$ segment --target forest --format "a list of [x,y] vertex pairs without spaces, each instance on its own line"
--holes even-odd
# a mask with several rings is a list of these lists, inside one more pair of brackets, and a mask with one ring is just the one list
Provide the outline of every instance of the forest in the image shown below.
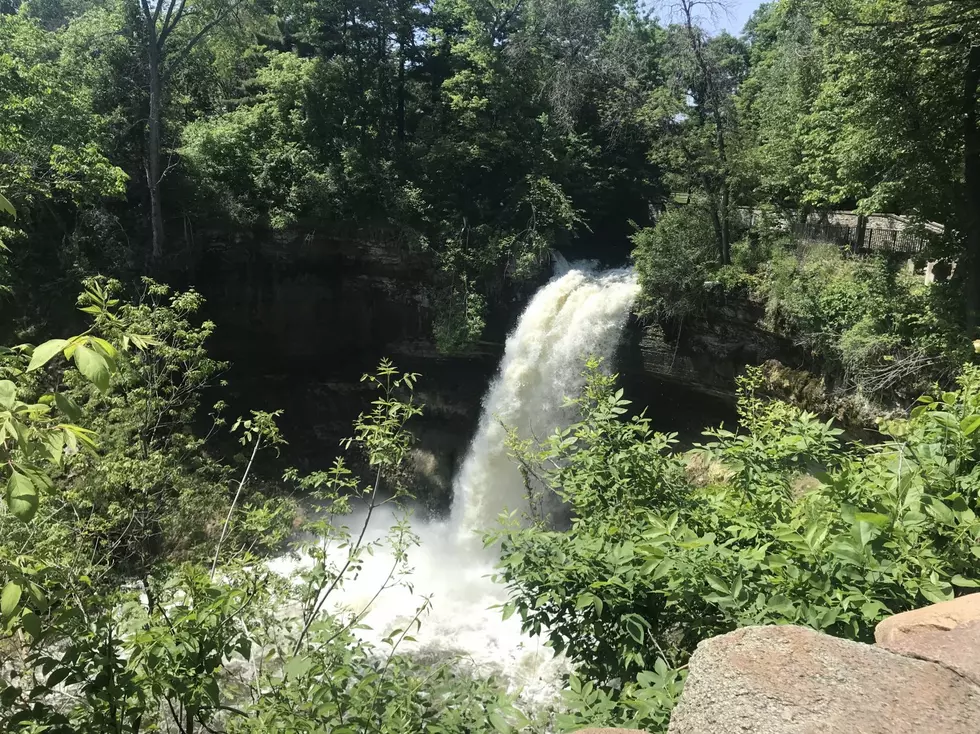
[[[657,5],[605,0],[0,0],[0,475],[0,730],[12,732],[388,732],[572,732],[588,726],[624,726],[665,733],[699,641],[749,625],[794,623],[850,640],[869,641],[883,618],[980,588],[980,0],[778,0],[760,5],[737,36],[718,29],[728,10],[719,0],[673,0]],[[316,249],[323,231],[367,251],[377,237],[424,264],[408,276],[425,311],[419,342],[461,360],[486,347],[496,314],[508,313],[510,333],[497,383],[490,386],[470,452],[498,451],[521,484],[522,505],[478,508],[489,520],[447,551],[458,571],[481,568],[478,606],[520,632],[520,651],[542,648],[553,686],[545,691],[472,661],[471,651],[419,647],[443,600],[426,592],[421,560],[442,549],[462,496],[435,510],[415,479],[416,424],[432,409],[420,396],[428,377],[397,365],[379,342],[373,370],[360,379],[368,398],[340,446],[324,446],[325,464],[293,463],[284,411],[253,394],[253,410],[228,397],[237,372],[212,346],[223,325],[210,320],[203,247],[234,251],[241,233],[272,244],[290,238]],[[793,345],[794,366],[745,363],[733,388],[735,421],[709,426],[694,441],[652,423],[659,406],[634,404],[616,375],[615,342],[628,319],[674,343],[697,325],[717,325],[734,303],[755,307],[760,328]],[[578,275],[603,318],[568,321],[584,331],[575,353],[540,351],[561,335],[521,337],[524,321],[540,310],[558,253],[625,276]],[[563,362],[547,389],[514,377],[515,414],[564,418],[533,433],[492,409],[510,363]],[[370,613],[393,594],[408,599],[394,623],[372,627]],[[902,223],[888,246],[867,246],[886,215]],[[243,360],[276,359],[272,346],[242,343]],[[853,242],[827,217],[843,211],[857,223]],[[820,391],[793,389],[788,373],[798,371]],[[466,496],[504,494],[490,479]],[[556,310],[580,303],[556,290]]]

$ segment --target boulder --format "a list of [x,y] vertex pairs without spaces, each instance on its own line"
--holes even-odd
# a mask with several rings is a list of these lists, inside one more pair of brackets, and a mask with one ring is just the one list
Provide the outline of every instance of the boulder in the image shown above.
[[947,667],[980,686],[980,592],[896,615],[884,620],[876,627],[875,636],[878,646],[899,654],[933,662]]
[[915,733],[976,734],[980,720],[980,688],[951,670],[929,662],[899,655],[877,647],[834,638],[800,626],[748,627],[701,642],[690,661],[689,676],[680,702],[674,712],[669,727],[670,734],[807,734],[845,732],[860,734],[910,734]]

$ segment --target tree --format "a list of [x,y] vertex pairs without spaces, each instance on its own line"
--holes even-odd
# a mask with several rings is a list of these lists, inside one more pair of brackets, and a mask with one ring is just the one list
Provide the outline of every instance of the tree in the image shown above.
[[166,237],[161,190],[161,184],[166,172],[162,166],[163,101],[168,81],[179,67],[209,33],[244,6],[247,0],[139,0],[148,89],[148,105],[145,171],[151,206],[152,256],[157,261],[163,256]]
[[67,69],[58,62],[58,41],[34,20],[18,15],[0,15],[0,44],[5,50],[0,56],[0,189],[18,209],[22,226],[29,226],[45,208],[48,219],[59,218],[51,205],[83,206],[101,201],[102,197],[117,196],[123,192],[126,179],[124,172],[109,161],[105,152],[108,140],[107,120],[95,112],[84,90],[79,88],[77,70]]
[[678,22],[668,29],[671,53],[668,57],[670,79],[666,88],[651,98],[650,120],[661,132],[666,145],[654,148],[652,155],[667,164],[674,190],[703,191],[715,231],[719,261],[724,265],[730,263],[732,190],[731,148],[737,129],[734,95],[747,70],[747,51],[743,44],[726,33],[711,38],[699,24],[704,21],[700,14],[714,9],[719,5],[711,0],[680,0],[675,9]]
[[760,12],[748,29],[754,65],[740,102],[749,119],[755,152],[750,154],[758,199],[816,206],[856,207],[861,213],[888,211],[946,225],[946,240],[933,254],[956,259],[970,331],[975,327],[980,306],[980,128],[980,2],[932,0],[825,0],[799,4],[782,1]]

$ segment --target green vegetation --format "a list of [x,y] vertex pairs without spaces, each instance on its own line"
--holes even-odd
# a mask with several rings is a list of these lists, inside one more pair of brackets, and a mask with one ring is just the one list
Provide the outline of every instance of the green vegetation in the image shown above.
[[[272,413],[254,413],[231,426],[246,454],[227,464],[208,441],[224,424],[216,405],[208,434],[200,438],[188,424],[204,389],[224,369],[204,349],[213,324],[194,322],[201,298],[149,282],[134,304],[114,298],[115,283],[91,282],[79,301],[93,327],[79,336],[6,351],[1,382],[6,489],[0,561],[4,648],[16,663],[0,682],[7,731],[85,731],[219,728],[226,731],[537,731],[546,721],[527,721],[496,680],[468,677],[449,662],[424,663],[398,650],[424,620],[429,601],[423,600],[407,628],[392,632],[379,650],[357,639],[358,614],[334,612],[327,602],[372,554],[386,548],[396,562],[381,589],[410,582],[410,559],[417,540],[404,518],[375,542],[365,532],[377,507],[413,499],[402,468],[412,441],[405,425],[422,411],[411,396],[417,375],[399,373],[387,361],[365,378],[379,394],[345,446],[364,455],[370,475],[363,484],[339,458],[330,470],[306,475],[287,468],[283,480],[322,509],[312,520],[300,520],[288,491],[264,496],[248,478],[257,453],[283,443]],[[501,550],[499,576],[510,592],[503,616],[519,615],[525,630],[543,634],[577,665],[557,713],[541,712],[561,732],[589,724],[629,724],[661,732],[683,687],[684,665],[700,639],[748,624],[797,622],[850,639],[869,640],[883,616],[978,587],[980,369],[965,366],[954,389],[921,398],[909,417],[885,422],[879,446],[845,445],[830,421],[761,395],[762,375],[754,369],[741,382],[738,430],[710,429],[707,443],[685,454],[675,450],[676,437],[653,432],[644,414],[628,418],[629,402],[593,361],[583,394],[572,401],[581,418],[541,444],[511,440],[511,448],[528,476],[565,501],[573,520],[567,532],[511,516],[487,538]],[[310,562],[290,581],[268,572],[262,558],[287,541],[296,521],[316,540],[297,546]],[[334,520],[361,509],[353,529]]]
[[746,625],[796,623],[849,639],[872,641],[875,624],[888,614],[951,598],[955,591],[980,587],[976,561],[980,554],[980,503],[975,486],[980,445],[980,369],[968,366],[958,379],[958,389],[922,398],[910,417],[883,424],[884,442],[874,446],[844,446],[832,423],[787,404],[760,398],[761,376],[754,370],[741,382],[738,431],[717,428],[705,432],[711,441],[684,455],[673,450],[675,436],[653,433],[644,415],[624,419],[630,403],[593,362],[584,394],[575,401],[581,419],[538,447],[514,441],[513,449],[528,473],[567,502],[574,514],[570,531],[557,533],[542,523],[523,528],[513,523],[487,538],[501,544],[500,574],[512,597],[503,614],[519,614],[525,630],[547,632],[553,645],[580,665],[568,693],[573,710],[562,719],[566,724],[623,724],[661,732],[680,690],[685,664],[700,640]]
[[[793,623],[864,641],[882,617],[980,587],[980,367],[980,90],[980,3],[976,0],[776,0],[760,7],[739,38],[709,31],[712,0],[679,0],[671,16],[657,19],[632,0],[304,0],[0,0],[0,305],[5,315],[0,371],[0,730],[14,732],[443,732],[534,732],[610,724],[664,731],[698,641],[743,625]],[[764,395],[764,375],[751,368],[740,382],[737,425],[707,429],[705,444],[681,453],[674,435],[657,433],[593,361],[573,424],[538,442],[510,440],[536,508],[541,491],[559,495],[570,519],[566,530],[514,514],[486,532],[510,599],[501,608],[575,663],[560,701],[540,712],[523,712],[503,681],[405,652],[430,606],[424,598],[406,625],[372,647],[359,636],[364,612],[337,611],[332,600],[382,551],[395,561],[376,593],[412,583],[409,460],[417,378],[385,361],[362,379],[376,394],[332,468],[310,473],[282,465],[278,406],[228,415],[225,364],[208,351],[216,325],[207,320],[194,233],[206,229],[225,235],[287,233],[315,248],[317,230],[368,248],[371,231],[417,255],[420,305],[439,351],[464,351],[479,340],[511,284],[541,276],[552,249],[568,245],[614,261],[631,253],[642,286],[641,315],[681,330],[736,294],[764,304],[767,326],[802,346],[813,369],[858,400],[894,406],[871,446],[845,442],[834,421]],[[825,209],[900,213],[930,244],[918,257],[956,265],[950,281],[926,285],[896,253],[850,252],[790,234],[805,215]],[[290,550],[306,560],[289,580],[271,572],[267,559]],[[380,540],[369,529],[384,504],[400,518]]]
[[[283,478],[322,510],[302,527],[314,540],[297,547],[311,562],[290,581],[264,570],[262,556],[292,534],[296,505],[281,493],[266,498],[247,481],[257,452],[283,443],[272,413],[255,413],[230,427],[250,456],[241,466],[224,463],[207,441],[224,424],[215,407],[214,428],[200,438],[188,426],[202,390],[224,366],[208,358],[203,344],[214,325],[192,323],[202,299],[194,293],[175,294],[149,281],[138,303],[126,304],[113,297],[114,284],[91,283],[81,299],[82,309],[93,316],[93,327],[82,335],[6,351],[2,364],[0,415],[6,490],[0,524],[0,643],[10,664],[0,675],[0,724],[5,731],[89,732],[222,729],[229,732],[412,731],[468,732],[508,727],[523,720],[494,681],[466,678],[445,663],[424,666],[397,651],[428,608],[423,601],[408,628],[391,633],[382,650],[371,649],[355,636],[361,613],[335,614],[327,602],[373,553],[386,548],[397,561],[384,587],[409,582],[407,554],[416,541],[404,519],[379,540],[366,540],[365,531],[374,510],[384,504],[412,498],[400,474],[411,440],[404,424],[421,411],[410,396],[417,376],[399,373],[387,361],[366,378],[379,392],[371,411],[360,416],[345,447],[362,453],[374,477],[363,485],[339,458],[329,471],[305,475],[287,469]],[[357,507],[362,510],[361,529],[334,522]],[[378,495],[383,480],[389,494]]]

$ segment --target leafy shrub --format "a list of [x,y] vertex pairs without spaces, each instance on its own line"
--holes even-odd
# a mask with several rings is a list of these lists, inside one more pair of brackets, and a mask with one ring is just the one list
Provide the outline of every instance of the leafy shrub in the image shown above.
[[[741,382],[739,431],[716,428],[705,433],[712,440],[686,456],[671,452],[672,436],[654,433],[643,414],[624,420],[629,403],[592,364],[585,393],[577,401],[582,418],[540,447],[514,442],[513,449],[525,468],[568,503],[574,515],[569,532],[556,532],[540,523],[522,528],[511,518],[487,539],[501,544],[500,578],[507,584],[511,598],[503,613],[519,613],[525,631],[547,631],[551,644],[571,657],[591,684],[575,683],[570,695],[586,710],[566,723],[620,724],[663,731],[687,661],[700,640],[749,624],[799,623],[848,639],[872,641],[874,627],[884,616],[953,597],[954,590],[980,586],[975,560],[980,556],[980,368],[965,367],[957,390],[924,397],[908,419],[883,423],[886,442],[873,447],[843,446],[833,425],[788,404],[759,397],[761,375],[754,370]],[[717,467],[711,472],[685,470],[691,461]]]
[[633,256],[642,291],[640,306],[642,312],[660,317],[679,318],[701,312],[706,304],[705,281],[709,280],[717,262],[715,233],[707,212],[698,205],[669,210],[661,215],[653,228],[642,229],[633,236],[634,249]]
[[897,391],[914,396],[933,379],[950,377],[956,365],[969,357],[969,345],[949,307],[948,285],[928,285],[894,261],[883,257],[860,259],[846,257],[833,245],[804,245],[795,252],[778,251],[760,274],[758,293],[766,303],[769,326],[792,335],[827,363],[828,369],[841,371],[850,383],[870,395]]
[[[405,580],[407,551],[416,541],[403,519],[383,540],[367,540],[366,531],[375,508],[411,495],[397,479],[412,442],[405,423],[420,412],[411,395],[416,375],[399,373],[384,361],[375,374],[363,376],[379,391],[371,410],[359,416],[346,447],[363,451],[376,476],[362,485],[338,458],[332,470],[305,477],[288,470],[286,478],[312,493],[323,512],[307,528],[314,540],[299,543],[310,563],[288,580],[272,575],[249,553],[220,554],[220,538],[210,573],[198,564],[144,566],[134,582],[116,586],[92,580],[85,555],[67,552],[73,563],[62,565],[59,557],[34,554],[45,547],[20,541],[38,533],[27,521],[68,525],[54,513],[33,514],[39,503],[36,491],[26,491],[24,481],[58,491],[64,477],[51,477],[65,452],[43,450],[65,434],[91,436],[82,429],[46,422],[46,410],[18,402],[16,382],[0,381],[0,399],[13,416],[2,415],[4,431],[19,420],[25,422],[8,436],[13,449],[6,504],[25,531],[0,542],[0,645],[16,651],[17,662],[0,670],[0,727],[5,731],[87,732],[176,730],[184,733],[219,728],[228,732],[437,731],[451,734],[508,729],[526,724],[495,680],[464,677],[449,662],[424,666],[397,650],[419,625],[428,603],[423,600],[407,628],[391,632],[380,650],[362,643],[353,635],[365,612],[334,614],[326,602],[384,544],[398,562],[377,593]],[[121,327],[128,308],[119,308],[102,288],[91,288],[99,324],[121,328],[120,341],[142,342],[145,364],[154,364],[153,343],[161,373],[168,374],[166,348],[180,348],[187,359],[146,396],[147,380],[138,378],[131,387],[140,404],[153,405],[161,416],[181,400],[181,387],[169,391],[176,374],[193,381],[211,373],[205,356],[177,333],[189,327],[183,320],[197,299],[193,294],[174,295],[162,314],[138,304],[128,326],[139,325],[139,316],[183,325],[174,332],[158,327],[153,338]],[[36,347],[32,359],[37,369],[67,348],[95,350],[104,363],[92,370],[89,356],[76,360],[82,372],[111,398],[113,383],[126,384],[142,367],[124,364],[127,357],[103,338],[85,335]],[[268,413],[238,422],[245,445],[274,445],[277,434]],[[359,533],[338,521],[358,499],[368,509]],[[80,409],[128,415],[125,404],[92,400]],[[377,495],[382,481],[395,492],[392,498]],[[19,473],[34,455],[30,481]],[[45,496],[43,508],[66,501]],[[163,287],[150,286],[156,296],[169,296]],[[74,467],[93,474],[93,463]],[[30,496],[31,513],[21,511]]]

